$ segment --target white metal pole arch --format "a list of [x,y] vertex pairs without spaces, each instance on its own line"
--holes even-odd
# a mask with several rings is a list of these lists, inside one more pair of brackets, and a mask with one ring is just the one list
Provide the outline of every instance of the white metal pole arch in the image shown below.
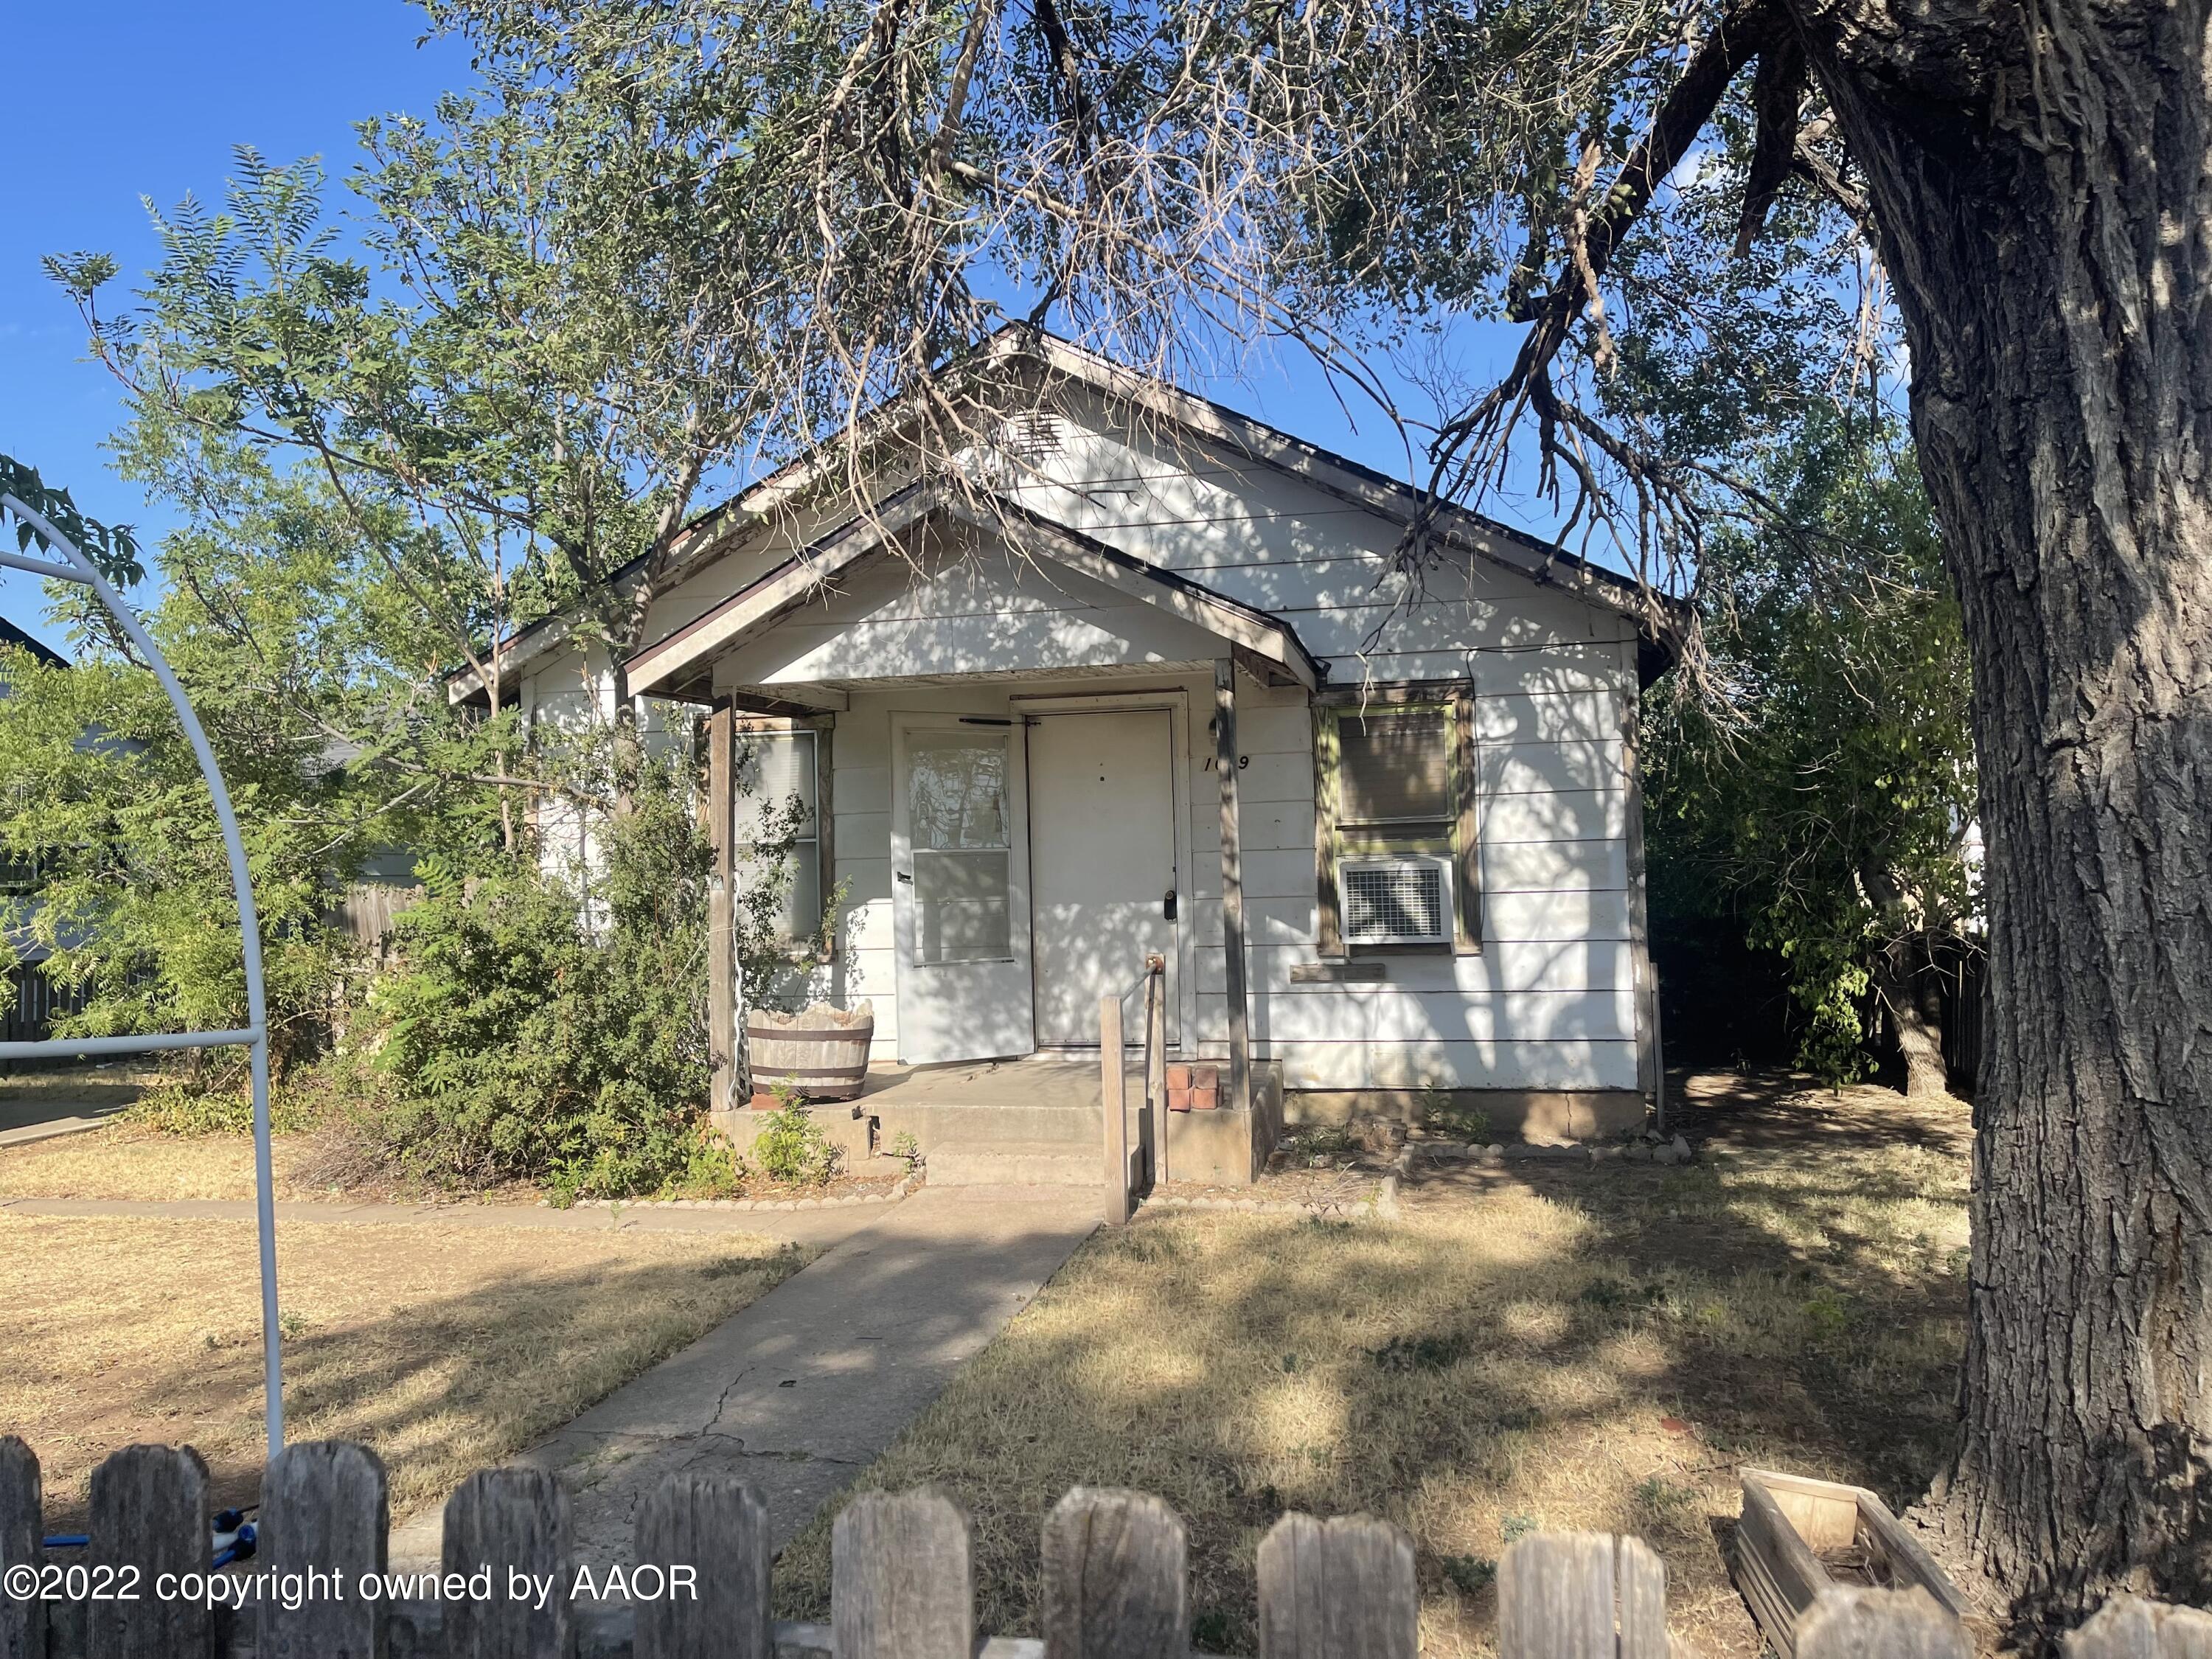
[[268,1089],[268,1033],[259,930],[243,846],[228,791],[202,727],[169,665],[125,602],[88,557],[40,513],[12,495],[0,495],[0,503],[68,558],[66,565],[0,549],[0,565],[91,588],[152,669],[177,714],[207,783],[225,844],[240,913],[249,1024],[242,1030],[25,1042],[0,1042],[0,1060],[154,1052],[182,1048],[242,1046],[249,1047],[257,1191],[257,1210],[268,1450],[272,1458],[284,1443],[274,1232],[273,1187]]

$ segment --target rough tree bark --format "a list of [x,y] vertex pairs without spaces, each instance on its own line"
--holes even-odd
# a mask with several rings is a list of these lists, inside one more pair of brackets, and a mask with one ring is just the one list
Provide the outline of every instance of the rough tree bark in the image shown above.
[[1786,0],[1861,173],[1912,349],[1911,406],[1920,458],[1945,534],[1972,659],[1990,927],[1988,1020],[1979,1084],[1964,1433],[1940,1513],[2013,1593],[2025,1636],[2077,1614],[2116,1585],[2199,1605],[2212,1598],[2212,0],[2121,4],[2084,0]]
[[1948,1093],[1948,1073],[1943,1054],[1940,1004],[1919,923],[1925,912],[1911,901],[1909,888],[1877,859],[1861,870],[1861,887],[1876,908],[1877,925],[1886,935],[1872,953],[1869,978],[1897,1042],[1906,1067],[1906,1096],[1923,1098]]
[[1942,1030],[1938,1010],[1933,1008],[1911,941],[1895,941],[1876,953],[1872,974],[1875,988],[1905,1063],[1907,1097],[1926,1098],[1948,1093],[1948,1077],[1942,1051]]

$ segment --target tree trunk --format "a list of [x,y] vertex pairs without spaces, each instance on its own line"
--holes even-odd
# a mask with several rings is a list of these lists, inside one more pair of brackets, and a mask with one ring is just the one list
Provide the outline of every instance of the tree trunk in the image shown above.
[[1926,973],[1917,970],[1910,942],[1897,942],[1876,952],[1871,977],[1902,1054],[1906,1071],[1905,1095],[1915,1099],[1942,1097],[1948,1093],[1948,1072],[1943,1056],[1940,1007],[1930,1007],[1931,999],[1923,994]]
[[2212,1597],[2212,66],[2207,0],[2133,4],[2048,0],[2002,7],[1935,0],[1789,0],[1861,171],[1909,334],[1914,429],[1962,607],[1972,664],[1990,932],[1985,1054],[1980,1077],[1962,1438],[1941,1512],[2009,1592],[2031,1642],[2120,1585],[2195,1604]]

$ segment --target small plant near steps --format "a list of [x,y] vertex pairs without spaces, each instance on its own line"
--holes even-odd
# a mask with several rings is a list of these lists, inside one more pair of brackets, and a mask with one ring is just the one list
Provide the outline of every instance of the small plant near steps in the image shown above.
[[839,1152],[807,1114],[799,1095],[779,1085],[773,1091],[781,1105],[763,1121],[752,1144],[750,1158],[769,1179],[790,1185],[819,1187],[827,1185],[838,1169]]

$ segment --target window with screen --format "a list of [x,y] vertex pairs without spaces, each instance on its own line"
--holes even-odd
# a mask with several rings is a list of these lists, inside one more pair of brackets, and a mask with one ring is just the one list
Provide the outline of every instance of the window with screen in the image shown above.
[[819,733],[809,728],[776,731],[740,731],[735,734],[732,757],[732,870],[738,891],[780,883],[782,935],[795,944],[817,938],[822,927],[823,897],[819,813]]
[[1469,951],[1478,947],[1480,903],[1476,885],[1471,700],[1451,695],[1436,701],[1321,709],[1316,734],[1317,864],[1321,887],[1322,949],[1328,955],[1375,945]]
[[915,732],[908,738],[908,828],[915,927],[915,960],[920,966],[1011,959],[1013,954],[1010,884],[1012,848],[1008,793],[1012,744],[1004,732]]

